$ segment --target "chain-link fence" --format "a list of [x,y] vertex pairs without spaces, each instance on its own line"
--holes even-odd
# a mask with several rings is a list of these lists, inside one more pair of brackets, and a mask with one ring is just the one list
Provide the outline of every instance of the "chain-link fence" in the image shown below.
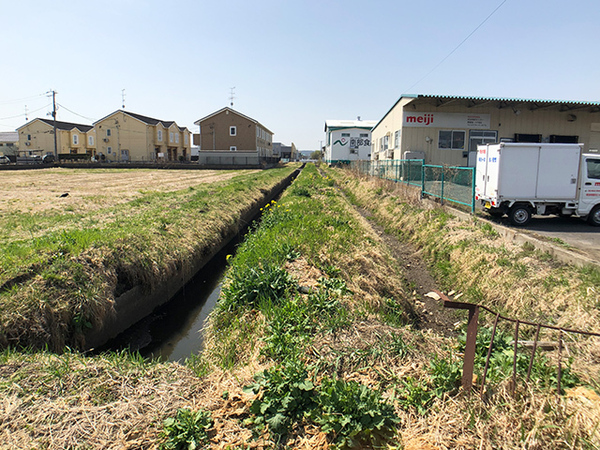
[[447,201],[467,206],[474,212],[475,208],[474,190],[475,186],[475,173],[473,167],[455,167],[431,165],[424,164],[423,160],[413,160],[353,161],[350,166],[365,174],[388,180],[407,184],[420,188],[422,194],[441,199],[442,204]]

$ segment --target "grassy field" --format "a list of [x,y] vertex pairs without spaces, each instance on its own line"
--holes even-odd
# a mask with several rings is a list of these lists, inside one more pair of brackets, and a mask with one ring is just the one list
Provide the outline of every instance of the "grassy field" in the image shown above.
[[[529,384],[524,383],[526,352],[519,351],[518,387],[511,394],[512,347],[508,330],[499,330],[491,359],[485,396],[463,394],[459,386],[464,339],[418,327],[417,303],[402,261],[398,261],[368,219],[418,250],[445,289],[462,293],[462,300],[484,302],[514,316],[527,303],[531,317],[544,313],[556,323],[578,325],[582,314],[592,321],[598,305],[593,302],[597,273],[561,265],[531,249],[515,247],[501,241],[484,223],[459,221],[443,210],[430,207],[397,187],[342,171],[308,166],[280,199],[265,206],[261,224],[253,229],[230,261],[221,297],[210,318],[204,354],[191,356],[185,365],[144,361],[132,354],[108,354],[91,358],[69,352],[62,355],[5,351],[0,357],[0,441],[8,448],[195,448],[243,449],[307,448],[472,449],[592,449],[600,447],[597,355],[593,339],[568,344],[572,363],[565,368],[562,395],[556,394],[555,353],[538,353]],[[488,346],[483,338],[477,348],[476,373],[481,376]],[[544,282],[547,301],[534,306],[530,300]],[[519,295],[497,298],[510,285]],[[559,299],[569,292],[578,309]],[[476,270],[479,283],[467,272]],[[483,281],[493,273],[495,282]]]
[[237,225],[239,218],[279,182],[292,172],[292,168],[263,171],[214,172],[210,171],[102,170],[77,170],[57,169],[5,172],[1,174],[6,193],[1,204],[0,217],[0,346],[21,345],[37,348],[46,346],[58,352],[65,346],[81,349],[86,329],[99,326],[111,309],[115,297],[136,284],[151,290],[199,255],[220,243],[221,235]]

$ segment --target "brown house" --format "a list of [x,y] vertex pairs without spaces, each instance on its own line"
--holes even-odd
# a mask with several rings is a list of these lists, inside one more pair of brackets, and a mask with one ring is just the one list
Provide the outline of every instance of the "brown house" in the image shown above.
[[200,129],[199,136],[194,135],[194,143],[199,144],[201,152],[253,152],[257,157],[273,157],[272,132],[255,120],[228,107],[226,107],[194,122]]

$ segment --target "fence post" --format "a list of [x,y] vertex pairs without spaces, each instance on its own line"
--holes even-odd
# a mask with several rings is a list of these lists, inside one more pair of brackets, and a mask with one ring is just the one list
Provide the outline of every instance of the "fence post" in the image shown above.
[[445,204],[444,203],[444,177],[445,169],[442,165],[441,183],[441,205]]
[[472,209],[471,213],[474,214],[475,210],[475,185],[476,179],[475,168],[472,168],[472,177],[471,175],[472,181],[471,179],[472,186],[472,190],[471,203],[472,201],[471,209]]
[[421,170],[422,180],[421,198],[423,198],[423,194],[425,190],[425,166],[424,161],[423,159],[423,163],[421,166]]
[[459,302],[450,301],[445,295],[438,291],[434,291],[444,300],[444,307],[456,309],[467,309],[469,312],[466,343],[464,355],[462,381],[461,382],[463,391],[468,394],[471,390],[473,382],[474,364],[475,359],[479,312],[480,310],[479,305]]

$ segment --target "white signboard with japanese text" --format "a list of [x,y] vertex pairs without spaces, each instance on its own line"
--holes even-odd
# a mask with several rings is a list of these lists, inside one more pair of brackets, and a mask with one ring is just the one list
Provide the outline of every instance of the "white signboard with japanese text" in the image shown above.
[[490,114],[474,114],[452,113],[426,112],[416,112],[404,111],[403,116],[403,127],[410,127],[444,128],[463,129],[490,129]]

